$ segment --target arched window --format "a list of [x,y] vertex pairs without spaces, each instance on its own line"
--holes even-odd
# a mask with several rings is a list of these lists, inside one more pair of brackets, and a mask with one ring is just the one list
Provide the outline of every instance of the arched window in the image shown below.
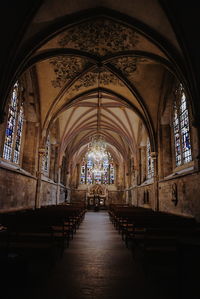
[[86,179],[86,173],[87,169],[85,160],[83,159],[81,167],[81,168],[80,183],[83,184],[87,183],[86,182],[87,177]]
[[108,160],[109,159],[104,159],[101,166],[101,169],[95,168],[95,166],[94,161],[90,158],[83,158],[81,167],[80,180],[80,184],[114,184],[115,182],[115,171],[113,162]]
[[188,105],[185,92],[183,87],[180,83],[177,88],[175,90],[175,97],[173,115],[173,131],[174,135],[175,157],[175,162],[176,166],[180,166],[181,165],[189,162],[192,161],[191,142],[190,131],[189,116]]
[[114,164],[111,162],[109,166],[110,168],[110,175],[109,176],[110,180],[109,184],[114,184],[115,180],[115,173]]
[[5,137],[3,153],[3,158],[14,163],[19,164],[20,160],[20,153],[22,136],[23,126],[24,113],[23,108],[23,86],[17,81],[14,85],[12,90],[11,95],[8,112],[7,127],[6,125]]
[[151,157],[151,151],[150,142],[148,138],[147,141],[147,179],[149,179],[153,177],[154,173],[154,168],[153,159]]
[[49,171],[49,164],[50,160],[49,162],[50,150],[50,137],[48,136],[47,138],[45,150],[45,153],[43,157],[42,169],[45,174],[48,175]]

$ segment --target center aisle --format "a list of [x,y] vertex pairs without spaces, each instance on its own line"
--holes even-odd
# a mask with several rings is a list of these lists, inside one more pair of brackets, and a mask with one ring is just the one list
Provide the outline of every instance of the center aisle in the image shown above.
[[144,294],[143,280],[140,276],[133,263],[133,259],[129,250],[125,248],[120,236],[111,223],[107,212],[102,211],[100,212],[87,212],[84,220],[77,231],[73,241],[70,242],[69,248],[66,249],[62,258],[49,274],[49,277],[44,285],[37,290],[37,298],[60,299],[80,299],[84,298],[93,299],[111,299],[134,298],[141,299],[145,298]]

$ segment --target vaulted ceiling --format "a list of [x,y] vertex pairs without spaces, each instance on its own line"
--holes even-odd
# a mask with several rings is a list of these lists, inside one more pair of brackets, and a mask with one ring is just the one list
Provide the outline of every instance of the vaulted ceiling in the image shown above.
[[182,58],[183,54],[172,27],[159,2],[155,0],[127,1],[98,1],[61,1],[50,0],[44,1],[30,23],[21,41],[20,49],[24,48],[24,59],[19,68],[19,74],[32,69],[38,84],[42,135],[45,141],[46,133],[57,123],[58,127],[60,148],[60,158],[66,152],[71,157],[80,158],[85,151],[91,136],[99,133],[103,135],[113,155],[118,159],[122,156],[126,158],[130,153],[135,157],[142,130],[150,137],[152,150],[156,152],[156,138],[159,112],[164,83],[167,77],[171,76],[178,77],[181,81],[185,80],[184,74],[185,68]]
[[142,121],[152,141],[156,130],[161,88],[165,74],[170,65],[170,61],[164,50],[134,28],[118,22],[107,17],[100,16],[82,22],[63,30],[44,44],[34,52],[29,62],[30,66],[34,65],[38,80],[40,95],[41,121],[44,132],[49,129],[54,122],[59,120],[59,126],[61,149],[61,157],[65,150],[73,156],[81,147],[89,142],[90,136],[100,132],[111,147],[115,147],[126,159],[129,154],[136,155],[136,148],[138,144],[139,125]]

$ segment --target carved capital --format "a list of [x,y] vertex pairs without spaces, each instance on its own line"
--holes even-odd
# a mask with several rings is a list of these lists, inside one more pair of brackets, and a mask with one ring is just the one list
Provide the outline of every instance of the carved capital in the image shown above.
[[43,156],[46,152],[46,149],[44,148],[39,148],[38,151],[39,156]]
[[153,160],[157,159],[158,155],[158,153],[156,152],[151,152],[151,157]]

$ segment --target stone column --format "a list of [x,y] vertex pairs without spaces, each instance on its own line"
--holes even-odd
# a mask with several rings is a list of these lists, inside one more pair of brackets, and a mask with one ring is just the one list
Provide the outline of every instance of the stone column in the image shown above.
[[158,156],[157,152],[151,152],[151,158],[153,159],[154,171],[154,202],[152,207],[155,211],[159,211],[159,194],[158,177]]
[[123,187],[125,190],[126,184],[126,166],[124,161],[123,166]]
[[92,184],[94,184],[94,173],[92,173]]
[[39,124],[35,122],[27,121],[24,127],[25,131],[23,142],[23,151],[22,164],[22,168],[34,175],[36,174],[36,157],[36,152],[38,145],[38,136]]
[[140,156],[141,162],[140,160],[141,166],[141,183],[142,183],[146,180],[147,168],[147,158],[146,160],[147,155],[146,150],[146,146],[142,146],[140,149]]
[[57,146],[53,144],[51,144],[50,158],[49,173],[49,178],[54,181],[55,181],[56,177],[55,179],[55,172],[56,156],[56,150]]
[[36,191],[35,208],[40,208],[41,204],[41,189],[42,173],[42,168],[43,158],[45,154],[45,148],[39,148],[38,153],[39,156],[38,163],[37,180]]
[[194,121],[192,122],[191,131],[191,137],[192,153],[192,157],[194,162],[194,166],[195,170],[199,171],[200,169],[200,121],[198,120],[199,121]]
[[172,172],[173,164],[172,153],[171,148],[172,150],[171,133],[171,129],[170,125],[166,124],[167,125],[161,125],[160,132],[160,138],[161,142],[159,146],[159,153],[160,151],[159,160],[159,177],[162,178],[168,175]]
[[60,175],[60,183],[64,185],[66,185],[66,159],[67,158],[63,157],[61,168]]
[[70,181],[69,183],[70,175],[69,176],[70,172],[69,173],[70,169],[69,171],[69,165],[67,162],[66,169],[66,186],[69,186]]
[[85,184],[87,184],[87,163],[85,163]]
[[108,170],[108,183],[110,186],[110,165],[109,163]]
[[2,123],[0,123],[0,153],[2,157],[3,155],[4,144],[5,138],[5,134],[7,122],[5,121]]
[[132,168],[131,170],[132,166],[131,168],[132,164],[131,158],[129,159],[128,172],[128,186],[131,187],[131,180]]
[[56,205],[59,204],[60,198],[60,186],[61,172],[61,165],[58,170],[57,180],[57,184],[56,199]]
[[76,187],[77,189],[80,181],[80,164],[76,164],[76,171],[77,169],[76,174]]
[[68,181],[69,183],[67,184],[71,187],[73,184],[74,186],[74,180],[75,172],[72,164],[71,162],[69,166]]
[[115,164],[115,184],[118,188],[119,178],[119,165],[117,164]]

